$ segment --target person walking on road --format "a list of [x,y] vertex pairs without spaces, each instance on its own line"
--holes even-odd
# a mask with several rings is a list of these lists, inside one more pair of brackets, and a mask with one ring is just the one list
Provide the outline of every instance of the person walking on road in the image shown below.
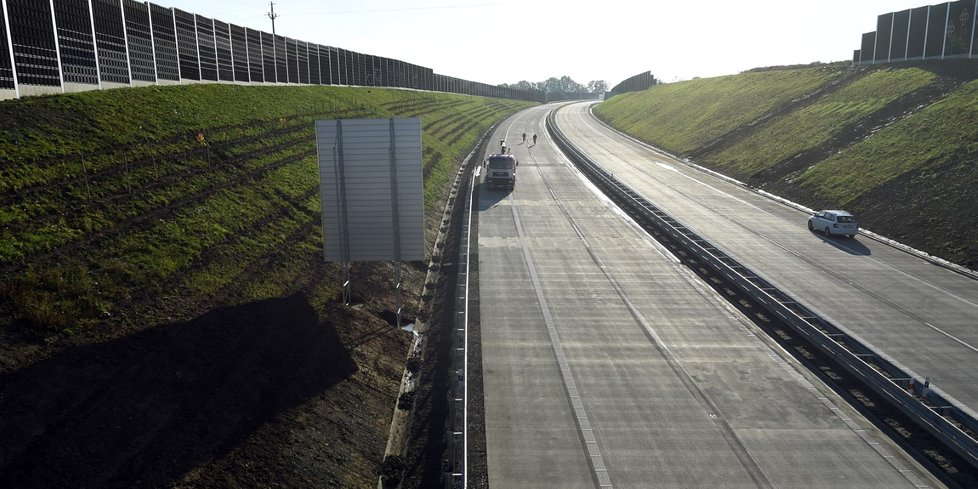
[[535,133],[532,137],[534,147],[536,144],[537,140],[537,136]]
[[527,138],[527,134],[525,132],[522,134],[522,138],[524,145],[526,142]]

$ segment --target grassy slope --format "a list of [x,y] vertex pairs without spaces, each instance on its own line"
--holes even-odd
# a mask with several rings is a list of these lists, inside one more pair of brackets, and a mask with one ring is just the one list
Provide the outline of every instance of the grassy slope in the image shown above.
[[[91,92],[70,96],[37,98],[0,104],[0,268],[4,274],[1,296],[14,302],[15,314],[42,329],[73,331],[109,317],[134,294],[151,294],[176,288],[182,294],[213,295],[232,287],[248,301],[279,296],[280,284],[288,282],[320,246],[318,181],[312,123],[315,118],[421,116],[424,130],[425,204],[429,211],[443,192],[458,160],[491,123],[524,105],[513,102],[407,91],[320,87],[284,88],[207,85],[201,86]],[[250,265],[277,253],[282,247],[298,246],[310,254],[301,264],[275,261],[282,270],[240,283],[240,276]],[[206,147],[196,140],[202,132]]]
[[[315,119],[418,116],[422,119],[427,239],[432,243],[440,220],[440,204],[458,164],[488,126],[529,104],[513,101],[411,91],[336,87],[254,87],[202,85],[103,91],[0,102],[0,390],[35,389],[30,395],[0,398],[0,435],[9,445],[0,460],[0,479],[35,486],[33,467],[55,462],[61,469],[47,476],[53,485],[96,483],[83,477],[115,473],[117,484],[136,476],[160,485],[322,487],[367,487],[375,482],[410,337],[391,327],[390,268],[384,265],[354,264],[354,308],[336,305],[341,271],[322,261],[318,177],[312,123]],[[131,453],[127,464],[117,465],[115,442],[81,430],[87,425],[93,431],[138,438],[153,434],[146,452]],[[125,403],[87,398],[93,393],[129,399],[153,393],[156,416],[144,421],[142,407],[127,413]],[[85,424],[63,418],[71,409],[42,410],[35,406],[69,406],[80,401],[106,407],[108,414],[91,411]],[[415,311],[425,267],[407,268],[405,310]],[[30,452],[48,442],[90,457],[53,462]],[[173,371],[195,389],[165,390],[168,384],[132,374]],[[205,425],[220,437],[184,439],[186,428],[168,429],[166,422],[182,426]],[[22,432],[24,424],[77,426],[78,430]],[[131,429],[115,423],[120,418],[149,422]],[[4,418],[7,413],[36,413],[37,419]],[[302,372],[318,369],[311,387]],[[226,412],[217,420],[205,416],[213,409]],[[58,385],[51,393],[35,387]],[[152,464],[170,463],[156,472]],[[271,381],[287,381],[284,390]]]
[[682,83],[659,85],[646,92],[634,92],[613,98],[597,107],[596,113],[614,126],[634,136],[676,152],[688,152],[736,128],[750,123],[775,108],[812,92],[840,75],[839,71],[825,68],[761,72],[705,79],[698,79]]
[[935,75],[919,69],[877,71],[844,86],[811,105],[789,113],[768,123],[764,127],[719,153],[710,155],[706,162],[722,167],[730,167],[738,173],[754,173],[774,165],[794,155],[823,143],[848,125],[880,109],[896,99],[931,82]]
[[[978,193],[967,185],[954,185],[958,192],[971,192],[966,195],[945,196],[949,204],[924,207],[923,202],[930,199],[933,186],[920,186],[921,179],[978,180],[978,172],[973,171],[978,137],[978,89],[975,66],[964,62],[958,65],[927,65],[855,68],[833,65],[764,71],[657,86],[650,89],[613,98],[594,109],[598,116],[625,132],[677,154],[694,154],[697,162],[814,207],[846,207],[860,214],[867,227],[972,268],[978,266],[978,236],[967,223],[968,218],[978,217],[978,209],[949,202],[978,202]],[[934,228],[935,211],[943,224],[941,234],[952,228],[955,236],[940,240],[926,234]]]
[[868,192],[903,174],[935,167],[968,153],[973,155],[978,147],[978,81],[972,81],[949,93],[947,97],[913,115],[882,129],[864,142],[821,162],[801,175],[800,183],[817,189],[817,194],[846,205]]

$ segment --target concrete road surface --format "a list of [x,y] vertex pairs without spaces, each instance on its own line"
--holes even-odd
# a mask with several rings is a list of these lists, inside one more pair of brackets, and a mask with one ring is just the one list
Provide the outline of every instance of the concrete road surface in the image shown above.
[[[759,336],[753,326],[596,192],[549,143],[543,121],[551,107],[537,107],[516,115],[501,126],[493,141],[505,138],[520,163],[514,191],[480,189],[478,198],[479,285],[489,484],[493,488],[632,488],[802,487],[870,488],[933,487],[939,485],[870,424],[767,339]],[[523,131],[540,136],[536,146],[521,143]]]
[[557,123],[574,143],[628,185],[697,233],[786,292],[921,379],[929,377],[933,387],[957,401],[956,405],[978,416],[978,281],[935,265],[923,259],[862,235],[853,239],[825,236],[807,229],[807,214],[700,171],[618,135],[592,118],[585,103],[561,109]]

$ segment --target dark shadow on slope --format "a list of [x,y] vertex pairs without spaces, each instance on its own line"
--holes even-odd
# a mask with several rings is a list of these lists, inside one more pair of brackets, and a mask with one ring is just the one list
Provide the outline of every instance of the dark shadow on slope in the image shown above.
[[978,79],[978,60],[974,59],[946,59],[944,60],[921,60],[897,63],[892,63],[884,66],[892,66],[897,68],[916,67],[933,73],[943,78],[948,78],[955,79],[961,83],[973,80]]
[[187,322],[164,325],[105,343],[71,348],[49,359],[0,377],[0,487],[169,487],[191,469],[228,453],[263,425],[276,422],[277,418],[351,376],[357,369],[332,324],[322,324],[304,294],[218,309]]

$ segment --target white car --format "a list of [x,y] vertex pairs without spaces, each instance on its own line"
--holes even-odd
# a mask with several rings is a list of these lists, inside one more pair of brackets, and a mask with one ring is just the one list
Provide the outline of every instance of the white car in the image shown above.
[[855,216],[848,212],[843,210],[823,210],[812,215],[808,221],[808,227],[810,231],[820,231],[827,237],[834,235],[841,235],[850,237],[854,237],[858,232],[858,222]]

